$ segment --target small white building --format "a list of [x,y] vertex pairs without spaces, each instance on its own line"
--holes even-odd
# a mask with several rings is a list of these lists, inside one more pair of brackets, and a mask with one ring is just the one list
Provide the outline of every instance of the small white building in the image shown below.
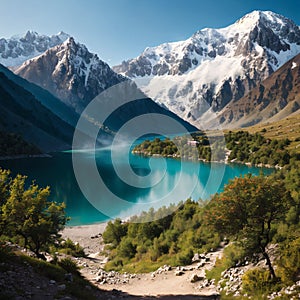
[[198,141],[191,140],[187,142],[187,144],[195,147],[200,143]]

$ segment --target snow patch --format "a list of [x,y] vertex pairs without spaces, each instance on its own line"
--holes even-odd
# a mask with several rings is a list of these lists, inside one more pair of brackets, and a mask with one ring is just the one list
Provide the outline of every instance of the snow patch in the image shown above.
[[28,31],[22,35],[15,35],[8,39],[0,38],[0,63],[5,66],[14,68],[19,66],[27,60],[31,59],[40,55],[49,49],[55,46],[62,44],[65,40],[69,38],[69,35],[63,32],[60,32],[56,35],[48,36],[39,34],[33,31]]
[[292,66],[291,69],[293,69],[297,67],[298,66],[296,62],[292,62]]

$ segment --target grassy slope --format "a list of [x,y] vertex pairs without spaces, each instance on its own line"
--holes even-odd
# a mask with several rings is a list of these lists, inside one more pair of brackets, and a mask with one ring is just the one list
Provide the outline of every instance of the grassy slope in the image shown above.
[[296,150],[299,154],[300,150],[300,141],[294,141],[298,138],[300,138],[300,113],[298,113],[276,122],[258,124],[254,126],[243,129],[248,131],[251,133],[261,132],[260,133],[267,138],[276,139],[283,139],[287,138],[292,141],[291,145],[289,147],[290,150]]

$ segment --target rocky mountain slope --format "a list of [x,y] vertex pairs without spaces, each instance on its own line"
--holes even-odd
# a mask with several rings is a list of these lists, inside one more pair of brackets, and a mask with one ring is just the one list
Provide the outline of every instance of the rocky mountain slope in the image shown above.
[[286,62],[300,52],[300,29],[294,22],[280,15],[267,11],[254,11],[226,28],[218,29],[203,29],[198,31],[191,37],[185,41],[163,44],[156,47],[147,48],[139,57],[124,62],[120,65],[113,67],[115,71],[134,79],[137,83],[148,96],[161,103],[180,116],[198,126],[204,126],[215,117],[214,113],[222,110],[228,103],[232,103],[243,97],[253,88],[269,76]]
[[265,80],[260,83],[245,96],[234,102],[230,103],[222,110],[218,116],[223,126],[228,127],[233,125],[241,127],[250,126],[254,124],[266,121],[277,121],[286,117],[296,112],[300,107],[300,53],[297,56],[290,60]]
[[104,62],[95,54],[90,53],[86,47],[82,44],[75,42],[74,38],[70,37],[65,42],[54,47],[48,50],[39,56],[27,61],[15,70],[15,73],[28,80],[44,88],[73,108],[80,113],[92,99],[104,90],[127,79],[122,76],[117,74]]
[[51,36],[41,35],[36,32],[32,31],[27,31],[26,35],[20,36],[14,36],[9,39],[1,38],[0,41],[0,63],[6,66],[12,67],[17,66],[21,64],[25,61],[36,56],[40,55],[48,49],[62,43],[69,37],[66,33],[62,32]]

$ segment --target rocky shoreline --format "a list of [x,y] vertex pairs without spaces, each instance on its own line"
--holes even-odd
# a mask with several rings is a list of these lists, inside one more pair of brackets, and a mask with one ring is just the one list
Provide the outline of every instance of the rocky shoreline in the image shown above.
[[[235,164],[242,164],[251,167],[263,168],[267,168],[271,169],[273,168],[278,169],[282,169],[282,167],[278,165],[273,166],[269,164],[261,164],[263,163],[257,164],[253,164],[249,162],[242,162],[235,159],[231,160],[229,160],[230,150],[226,151],[226,155],[224,160],[214,161],[210,161],[203,159],[199,158],[196,160],[192,158],[184,158],[184,160],[191,161],[198,161],[206,163],[214,163]],[[148,157],[167,158],[177,159],[180,160],[182,156],[176,154],[172,155],[151,154],[150,152],[143,151],[139,151],[135,150],[137,151],[132,151],[132,154],[142,156]]]
[[6,156],[0,156],[0,160],[11,160],[27,158],[51,158],[51,155],[49,154],[43,153],[45,154],[24,154],[20,155]]

